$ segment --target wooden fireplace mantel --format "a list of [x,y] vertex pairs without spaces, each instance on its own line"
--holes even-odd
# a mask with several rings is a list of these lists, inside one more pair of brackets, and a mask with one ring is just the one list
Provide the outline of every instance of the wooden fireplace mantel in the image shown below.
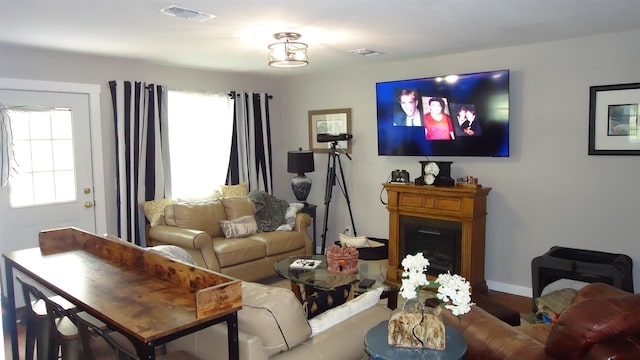
[[478,186],[441,187],[405,184],[383,183],[388,194],[389,228],[389,265],[387,277],[390,281],[400,283],[402,271],[399,246],[400,236],[400,216],[408,216],[457,222],[461,223],[462,227],[460,275],[466,278],[470,282],[474,292],[487,292],[487,285],[484,277],[485,263],[485,248],[486,208],[487,196],[491,189]]

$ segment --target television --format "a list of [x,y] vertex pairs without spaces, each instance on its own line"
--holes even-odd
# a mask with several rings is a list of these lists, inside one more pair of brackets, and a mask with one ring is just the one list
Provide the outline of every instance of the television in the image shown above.
[[509,70],[492,71],[376,83],[377,128],[378,134],[378,154],[394,156],[466,156],[509,157]]

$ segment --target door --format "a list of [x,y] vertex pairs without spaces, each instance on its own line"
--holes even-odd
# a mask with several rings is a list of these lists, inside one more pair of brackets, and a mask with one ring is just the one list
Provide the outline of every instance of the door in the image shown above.
[[47,91],[13,90],[0,89],[0,102],[5,108],[22,107],[16,116],[11,116],[15,156],[19,163],[17,176],[11,178],[9,186],[0,187],[0,251],[4,253],[15,250],[38,246],[38,232],[44,229],[73,226],[91,232],[96,232],[96,222],[94,202],[94,188],[92,180],[90,108],[89,94]]

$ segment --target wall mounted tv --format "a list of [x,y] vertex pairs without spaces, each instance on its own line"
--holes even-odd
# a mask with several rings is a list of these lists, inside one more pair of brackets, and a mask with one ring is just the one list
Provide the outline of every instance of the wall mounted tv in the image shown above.
[[413,156],[468,156],[509,157],[509,70],[493,71],[376,83],[376,92],[378,141],[378,155]]

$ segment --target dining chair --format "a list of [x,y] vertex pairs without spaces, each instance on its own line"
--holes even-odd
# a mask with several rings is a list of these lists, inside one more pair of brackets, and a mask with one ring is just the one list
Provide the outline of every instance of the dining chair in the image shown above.
[[[67,318],[56,318],[56,314],[49,313],[47,304],[52,303],[61,309],[66,313],[75,313],[75,306],[59,296],[48,297],[34,286],[24,281],[19,277],[15,277],[22,286],[25,301],[28,311],[26,322],[26,341],[25,358],[28,360],[33,360],[34,350],[34,345],[37,344],[37,360],[56,359],[58,354],[58,347],[62,345],[63,351],[63,356],[65,360],[71,360],[78,359],[79,345],[76,326]],[[55,354],[50,352],[55,343]]]

